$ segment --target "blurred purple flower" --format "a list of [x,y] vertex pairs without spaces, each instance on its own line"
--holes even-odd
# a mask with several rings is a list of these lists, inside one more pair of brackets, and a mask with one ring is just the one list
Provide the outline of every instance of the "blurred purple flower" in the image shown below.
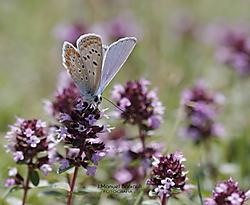
[[224,26],[223,28],[219,28],[219,34],[220,32],[219,39],[217,36],[217,49],[215,53],[215,56],[220,63],[225,64],[235,69],[239,75],[244,76],[249,75],[250,73],[250,30],[249,26],[241,25],[237,26],[236,25],[232,26]]
[[16,184],[15,181],[15,179],[13,178],[7,178],[6,180],[5,187],[6,187]]
[[243,205],[250,197],[249,193],[250,191],[249,189],[247,192],[245,192],[239,189],[239,184],[238,182],[234,182],[232,178],[229,179],[229,180],[222,182],[218,183],[213,191],[213,196],[209,198],[204,198],[205,202],[205,205],[231,205],[229,204],[236,205]]
[[54,102],[51,102],[47,100],[43,100],[43,101],[45,104],[45,106],[47,114],[52,115],[58,120],[61,119],[61,113],[64,113],[65,116],[71,112],[75,107],[77,104],[78,100],[80,100],[81,99],[78,89],[73,82],[74,81],[69,81],[69,82],[68,86],[62,87],[60,86],[58,87],[59,91],[54,94],[54,95],[56,99]]
[[[148,144],[144,152],[141,143],[139,143],[134,141],[131,143],[125,144],[120,144],[122,145],[120,146],[124,148],[117,149],[117,151],[122,151],[116,153],[116,157],[118,155],[121,159],[123,163],[122,164],[116,171],[115,175],[114,175],[116,180],[120,183],[141,183],[141,181],[145,177],[145,173],[147,174],[150,169],[152,165],[152,158],[159,156],[160,156],[160,152],[162,152],[163,148],[160,144],[157,144],[153,142]],[[137,165],[136,167],[135,162],[138,161]],[[135,163],[132,165],[130,164]],[[124,173],[125,175],[121,174]]]
[[132,181],[133,177],[133,176],[128,169],[122,167],[118,169],[115,174],[114,177],[114,178],[119,182],[117,183],[124,184],[128,182]]
[[86,168],[87,170],[86,175],[96,176],[95,175],[95,173],[97,168],[93,166],[87,166]]
[[148,91],[148,85],[152,83],[148,81],[143,77],[138,81],[132,82],[128,81],[125,87],[115,83],[114,90],[110,92],[112,93],[111,100],[117,100],[117,106],[118,106],[125,111],[119,115],[120,117],[131,124],[135,124],[141,127],[145,131],[157,129],[163,121],[163,117],[162,116],[164,112],[165,108],[163,107],[156,94],[157,90],[155,89]]
[[106,23],[105,30],[108,34],[108,36],[113,40],[111,41],[115,41],[121,38],[135,36],[138,38],[139,38],[142,36],[142,32],[140,27],[138,25],[135,20],[132,12],[131,11],[127,11],[125,12],[124,12],[117,17]]
[[185,36],[193,35],[195,31],[197,22],[196,24],[195,18],[193,14],[190,10],[184,9],[180,9],[175,12],[172,19],[171,18],[171,23],[174,29],[179,33],[176,34],[182,37]]
[[135,37],[140,40],[143,36],[142,28],[137,23],[132,11],[128,11],[123,11],[120,15],[114,18],[113,18],[109,21],[105,22],[101,22],[90,27],[89,30],[91,32],[96,33],[102,36],[103,42],[107,42],[108,41],[113,42],[119,40],[120,38],[136,36]]
[[67,41],[74,45],[75,46],[76,41],[79,37],[80,36],[84,34],[88,33],[88,31],[87,26],[83,23],[77,22],[75,22],[70,24],[62,23],[59,24],[54,28],[53,33],[54,37],[59,40],[62,41]]
[[186,117],[189,124],[188,124],[187,128],[182,128],[180,131],[180,135],[184,137],[188,136],[192,137],[195,142],[199,142],[206,139],[210,138],[212,136],[223,136],[225,133],[225,129],[221,123],[215,123],[214,121],[217,116],[217,114],[220,109],[221,104],[225,103],[225,99],[223,95],[209,91],[206,87],[205,83],[201,79],[196,82],[195,86],[191,89],[187,89],[182,92],[181,96],[183,103],[185,106]]
[[114,177],[117,181],[118,183],[123,184],[129,183],[129,184],[133,182],[139,184],[143,180],[144,176],[144,171],[142,167],[119,167],[116,171]]

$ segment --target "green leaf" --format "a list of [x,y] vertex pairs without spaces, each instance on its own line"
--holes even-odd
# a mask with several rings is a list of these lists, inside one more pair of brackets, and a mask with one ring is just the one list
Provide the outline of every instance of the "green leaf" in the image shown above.
[[36,186],[39,184],[39,180],[40,180],[38,172],[34,170],[29,170],[29,177],[33,185]]
[[83,189],[81,190],[89,193],[97,193],[102,191],[95,186],[88,185]]
[[5,200],[11,205],[21,205],[22,204],[22,200],[18,198],[14,197],[9,197]]
[[45,191],[38,194],[39,197],[46,196],[65,196],[65,192],[64,194],[61,190],[61,192],[59,191],[52,190],[50,191]]
[[146,201],[142,201],[141,204],[144,205],[161,205],[160,201],[158,200],[144,200]]
[[19,186],[15,186],[11,188],[4,194],[3,198],[7,197],[7,196],[13,192],[17,191],[24,188],[21,187]]
[[70,166],[64,169],[60,169],[60,167],[57,171],[57,173],[60,174],[67,171],[68,170],[74,167],[73,165]]
[[64,148],[68,148],[67,149],[71,148],[75,148],[76,147],[70,144],[66,144],[65,146],[64,144]]
[[15,163],[18,164],[27,164],[28,163],[27,159],[22,159],[24,160],[19,160]]
[[70,191],[70,187],[68,183],[64,182],[57,182],[53,184],[52,183],[51,188],[56,188],[68,191],[69,189]]
[[88,194],[88,192],[82,191],[75,191],[71,193],[74,195],[84,195]]

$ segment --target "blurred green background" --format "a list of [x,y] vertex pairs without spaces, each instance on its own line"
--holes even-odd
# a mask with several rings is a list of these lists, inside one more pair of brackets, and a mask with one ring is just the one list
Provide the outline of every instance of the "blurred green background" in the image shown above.
[[[206,38],[203,32],[198,32],[203,28],[222,20],[231,24],[242,21],[250,23],[250,1],[219,0],[177,0],[173,1],[155,0],[136,1],[132,0],[62,0],[58,1],[52,0],[37,1],[27,0],[0,0],[0,64],[0,117],[1,145],[6,144],[5,134],[9,129],[7,124],[13,124],[15,120],[14,115],[27,119],[42,118],[47,119],[43,109],[42,99],[53,99],[53,94],[56,90],[56,84],[59,73],[64,69],[61,62],[61,52],[62,42],[55,30],[62,24],[72,24],[76,22],[81,22],[87,27],[87,31],[93,31],[101,35],[107,35],[109,27],[105,27],[106,23],[123,15],[128,16],[131,22],[136,28],[130,34],[138,38],[138,43],[128,60],[104,93],[104,97],[110,97],[109,91],[112,87],[114,82],[124,83],[129,80],[137,80],[144,76],[152,82],[151,88],[158,87],[158,95],[166,109],[164,123],[156,133],[155,141],[171,145],[169,151],[173,152],[180,148],[187,160],[186,165],[191,184],[197,184],[197,168],[199,161],[206,157],[199,146],[195,146],[191,140],[183,141],[179,139],[177,133],[170,140],[170,134],[174,125],[179,105],[181,91],[192,86],[197,78],[204,78],[211,89],[220,92],[226,96],[227,102],[218,120],[225,124],[227,132],[225,137],[213,141],[209,155],[215,165],[219,169],[220,177],[216,180],[224,180],[231,176],[240,183],[240,187],[244,190],[250,189],[250,165],[249,161],[250,153],[249,134],[250,130],[249,117],[250,88],[249,77],[241,78],[237,76],[234,70],[228,69],[217,63],[214,57],[214,46],[205,43],[202,39]],[[0,172],[1,182],[0,196],[4,194],[6,190],[4,186],[8,171],[7,166],[14,166],[11,153],[6,154],[4,148],[0,149],[1,159]],[[54,197],[35,197],[35,193],[30,192],[29,204],[56,204]],[[217,181],[205,178],[203,186],[205,196],[209,196],[214,185]],[[190,23],[190,31],[184,32],[177,28]],[[104,44],[111,44],[113,39],[104,37]],[[187,13],[189,18],[180,19],[182,13]],[[103,102],[102,107],[112,107],[108,102]],[[98,33],[98,28],[102,26],[102,31]],[[21,190],[16,196],[22,195]],[[32,198],[36,201],[32,203]]]

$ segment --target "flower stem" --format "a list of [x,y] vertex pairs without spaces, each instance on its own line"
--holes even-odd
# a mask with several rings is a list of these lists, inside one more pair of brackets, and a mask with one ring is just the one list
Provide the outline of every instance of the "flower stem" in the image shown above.
[[143,153],[144,158],[146,155],[146,148],[145,139],[145,135],[143,131],[143,130],[140,125],[138,125],[139,135],[140,138],[142,143]]
[[68,200],[67,205],[72,205],[73,194],[72,193],[74,190],[74,188],[78,172],[79,168],[80,167],[76,166],[74,172],[74,173],[71,184],[70,189],[68,193]]
[[161,203],[162,205],[166,205],[167,203],[167,198],[165,194],[161,197],[160,196]]
[[22,204],[23,205],[26,203],[27,195],[29,188],[29,180],[30,182],[29,173],[29,169],[28,172],[26,182],[24,186],[24,193],[23,197]]

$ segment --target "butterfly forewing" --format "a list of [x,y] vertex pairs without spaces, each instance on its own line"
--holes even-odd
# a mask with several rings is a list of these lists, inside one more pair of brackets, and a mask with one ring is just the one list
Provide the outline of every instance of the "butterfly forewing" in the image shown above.
[[102,74],[100,86],[98,93],[101,94],[120,69],[132,51],[136,43],[136,38],[132,37],[129,37],[121,39],[109,46],[105,53],[102,71]]
[[100,36],[93,34],[88,34],[81,36],[77,41],[77,47],[83,62],[81,69],[82,75],[84,76],[84,80],[86,85],[87,92],[92,95],[96,94],[97,91],[100,85],[101,76],[102,68],[102,61],[103,57],[102,42]]

